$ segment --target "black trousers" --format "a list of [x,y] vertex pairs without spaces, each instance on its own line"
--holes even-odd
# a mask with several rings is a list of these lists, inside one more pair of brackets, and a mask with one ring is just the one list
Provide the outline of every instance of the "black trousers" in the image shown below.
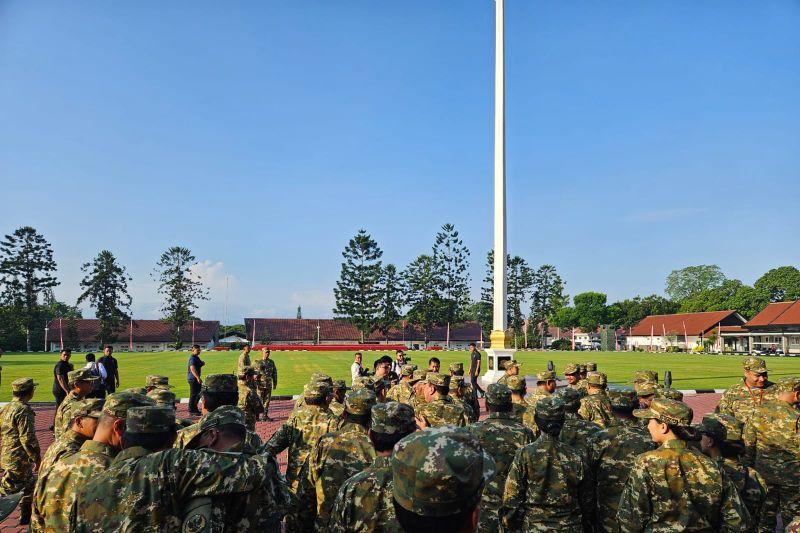
[[188,382],[190,388],[189,405],[189,409],[190,413],[195,413],[199,412],[198,407],[198,403],[200,395],[201,390],[201,386],[196,380],[192,380]]
[[55,400],[55,405],[57,409],[59,405],[60,405],[65,398],[67,394],[67,393],[62,390],[64,389],[60,389],[56,391],[53,392]]

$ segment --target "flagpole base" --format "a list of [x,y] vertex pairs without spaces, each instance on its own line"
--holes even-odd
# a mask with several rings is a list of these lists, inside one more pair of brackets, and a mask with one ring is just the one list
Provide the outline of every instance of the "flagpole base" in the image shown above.
[[490,335],[491,347],[486,350],[487,356],[487,369],[481,378],[482,385],[487,386],[492,383],[496,383],[498,379],[504,375],[505,371],[501,366],[503,362],[513,359],[516,349],[510,347],[510,339],[504,331],[494,330]]

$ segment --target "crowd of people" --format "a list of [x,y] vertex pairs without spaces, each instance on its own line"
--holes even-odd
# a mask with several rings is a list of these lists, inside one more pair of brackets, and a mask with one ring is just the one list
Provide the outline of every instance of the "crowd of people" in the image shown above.
[[[13,400],[0,411],[1,441],[0,512],[20,498],[21,520],[34,531],[280,531],[389,532],[543,531],[608,532],[671,531],[776,531],[779,516],[789,532],[800,530],[800,378],[790,376],[771,383],[764,359],[745,358],[743,379],[724,393],[716,411],[693,423],[693,413],[679,392],[659,382],[657,373],[645,369],[632,375],[631,387],[611,387],[595,363],[570,363],[561,370],[567,385],[559,387],[554,369],[537,371],[530,391],[517,361],[505,361],[502,379],[483,390],[476,386],[481,362],[473,346],[467,373],[460,361],[442,369],[439,359],[431,356],[424,369],[410,363],[402,351],[376,359],[371,370],[364,369],[362,353],[355,356],[349,385],[319,372],[311,375],[287,420],[264,443],[255,431],[255,421],[264,417],[278,373],[267,349],[253,362],[249,347],[239,356],[234,373],[201,376],[198,347],[194,347],[186,374],[198,384],[194,406],[200,419],[176,419],[176,398],[165,375],[148,375],[143,387],[97,396],[95,382],[105,379],[90,367],[67,371],[54,426],[56,439],[42,458],[34,432],[34,413],[29,405],[37,384],[25,377],[11,383]],[[275,457],[287,450],[287,472],[281,474]],[[486,415],[482,420],[479,398],[484,398]]]

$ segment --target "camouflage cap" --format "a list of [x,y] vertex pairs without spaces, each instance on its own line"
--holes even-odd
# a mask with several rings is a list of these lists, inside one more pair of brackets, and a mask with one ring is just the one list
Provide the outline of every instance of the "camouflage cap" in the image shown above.
[[406,364],[408,365],[403,365],[401,369],[401,376],[407,377],[409,376],[413,376],[415,369],[414,365]]
[[169,383],[169,377],[162,375],[146,375],[146,380],[145,387],[169,388],[173,388]]
[[488,386],[485,392],[486,403],[497,406],[507,405],[512,403],[511,390],[507,384],[499,384],[495,383]]
[[554,371],[541,371],[536,374],[537,378],[537,382],[544,382],[556,379],[556,375]]
[[449,371],[452,372],[463,372],[464,370],[464,366],[462,362],[454,362],[449,365]]
[[634,372],[633,383],[645,382],[650,381],[658,383],[658,374],[651,370],[639,370]]
[[308,383],[304,385],[303,394],[304,398],[321,398],[327,396],[332,393],[332,389],[331,384],[327,383],[323,381],[315,381],[317,382]]
[[535,409],[535,415],[540,418],[546,420],[562,420],[565,416],[565,403],[559,398],[551,395],[540,399],[536,402]]
[[69,415],[70,415],[70,423],[78,417],[98,418],[102,415],[105,399],[92,398],[90,399],[85,399],[75,403],[71,408]]
[[443,374],[434,372],[430,372],[427,374],[426,381],[430,384],[436,386],[447,387],[449,388],[451,377],[448,375]]
[[766,362],[762,359],[758,357],[751,357],[753,356],[745,358],[743,362],[743,366],[744,370],[745,370],[757,373],[768,373]]
[[217,407],[214,411],[206,413],[198,423],[198,433],[214,427],[231,424],[245,426],[245,421],[243,412],[236,406],[225,405]]
[[657,384],[651,381],[648,381],[637,384],[635,388],[638,397],[645,397],[655,395],[658,390]]
[[568,411],[572,412],[579,408],[582,396],[580,392],[571,387],[565,387],[561,389],[558,389],[556,393],[560,399],[565,403],[565,407]]
[[348,392],[345,397],[344,403],[346,412],[353,415],[362,415],[369,414],[372,408],[377,402],[376,394],[367,388]]
[[392,384],[390,380],[384,377],[372,380],[371,388],[376,394],[383,389],[387,389],[391,388]]
[[128,415],[126,421],[126,432],[136,434],[148,434],[169,432],[176,428],[174,409],[168,407],[150,406],[145,407],[133,407],[128,410]]
[[76,381],[94,381],[99,379],[99,376],[90,373],[88,369],[79,369],[68,372],[67,376],[69,385],[73,385]]
[[215,393],[229,393],[238,392],[238,385],[236,376],[232,374],[213,374],[208,376],[207,376],[203,382],[202,389],[204,391]]
[[520,363],[515,360],[506,360],[500,365],[503,369],[507,370],[513,367],[517,367],[521,366],[521,363]]
[[177,397],[175,393],[169,390],[164,389],[160,388],[156,388],[146,394],[150,398],[154,400],[157,406],[162,406],[173,407],[177,401]]
[[445,426],[414,432],[396,443],[392,457],[393,493],[396,503],[408,511],[423,516],[438,517],[451,516],[472,509],[480,500],[485,483],[495,474],[496,468],[495,462],[483,449],[478,439],[467,428]]
[[593,372],[597,371],[597,363],[593,362],[587,362],[585,363],[586,367],[587,372]]
[[360,390],[366,388],[371,389],[373,385],[372,380],[365,376],[360,376],[353,379],[351,390]]
[[527,384],[525,378],[516,374],[515,376],[510,376],[505,380],[506,384],[512,392],[517,393],[523,393],[527,388]]
[[678,390],[671,388],[665,388],[660,391],[660,395],[665,398],[678,401],[683,401],[683,393]]
[[609,395],[609,398],[612,408],[624,411],[630,411],[638,407],[639,403],[636,391],[629,389],[615,390],[614,393]]
[[800,377],[792,376],[788,376],[790,377],[785,377],[778,380],[775,386],[776,392],[782,393],[783,392],[791,392],[800,391]]
[[574,363],[570,363],[566,364],[563,371],[564,375],[571,375],[576,374],[580,372],[580,369],[578,365]]
[[724,414],[714,413],[704,416],[700,424],[695,428],[701,433],[712,437],[718,442],[726,441],[731,442],[742,442],[742,426],[733,416]]
[[321,372],[315,372],[310,375],[309,383],[318,381],[322,381],[332,385],[333,380],[332,380],[331,376]]
[[680,426],[685,426],[689,425],[693,417],[693,412],[691,408],[685,404],[681,402],[664,398],[655,398],[648,409],[637,409],[633,411],[633,415],[638,418],[649,419],[654,419],[664,423]]
[[407,433],[414,431],[416,427],[415,414],[414,409],[409,405],[393,401],[383,403],[378,403],[372,406],[371,413],[371,431],[384,434]]
[[127,418],[128,410],[135,407],[154,406],[155,404],[154,400],[143,394],[139,394],[126,391],[112,394],[106,397],[103,407],[103,412],[118,418]]
[[23,495],[23,492],[20,492],[12,494],[0,496],[0,521],[5,520],[16,508]]
[[425,380],[427,377],[428,370],[426,369],[419,369],[414,370],[411,382],[421,381],[419,380]]
[[146,387],[131,387],[133,388],[124,389],[120,392],[127,392],[136,394],[147,395],[149,391],[148,391]]
[[344,380],[333,380],[332,387],[333,390],[342,390],[342,389],[346,390],[347,388],[346,384]]
[[589,385],[593,385],[600,386],[607,385],[607,377],[605,373],[592,371],[592,372],[587,373],[587,377],[586,380]]
[[578,365],[580,373],[586,373],[587,369],[585,364],[580,364]]
[[25,377],[27,378],[20,378],[13,380],[11,386],[13,392],[24,393],[34,389],[39,384],[34,382],[32,378]]
[[452,390],[457,390],[464,387],[464,376],[460,376],[456,375],[457,376],[451,376],[450,380],[449,389]]

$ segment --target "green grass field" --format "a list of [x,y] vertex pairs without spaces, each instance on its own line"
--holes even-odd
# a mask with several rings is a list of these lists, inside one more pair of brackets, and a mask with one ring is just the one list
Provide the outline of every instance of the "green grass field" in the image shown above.
[[[662,376],[665,370],[672,370],[674,388],[682,389],[705,388],[726,388],[741,377],[741,356],[673,354],[654,354],[631,352],[518,352],[517,359],[523,363],[522,372],[529,375],[546,368],[548,359],[554,361],[558,375],[565,364],[574,361],[597,361],[600,370],[608,374],[610,383],[624,383],[630,380],[633,372],[640,369],[654,369]],[[349,371],[353,352],[273,352],[272,356],[278,367],[279,385],[274,394],[298,394],[312,372],[321,371],[350,383]],[[169,376],[179,397],[188,397],[188,386],[185,379],[188,352],[158,352],[154,353],[118,353],[123,388],[143,385],[146,374],[164,374]],[[19,377],[33,377],[40,386],[34,401],[52,401],[53,367],[58,359],[58,353],[7,353],[0,361],[3,368],[0,389],[0,402],[10,399],[10,382]],[[239,352],[203,352],[202,357],[206,362],[202,374],[232,372],[235,368]],[[450,362],[461,361],[468,367],[468,355],[466,351],[412,352],[410,354],[413,363],[425,367],[430,356],[440,357],[444,370]],[[772,357],[767,360],[771,379],[800,374],[800,358],[784,358]],[[85,364],[84,354],[73,353],[72,361],[78,369]],[[364,365],[369,365],[381,355],[377,352],[366,352]],[[482,369],[486,368],[485,355]]]

